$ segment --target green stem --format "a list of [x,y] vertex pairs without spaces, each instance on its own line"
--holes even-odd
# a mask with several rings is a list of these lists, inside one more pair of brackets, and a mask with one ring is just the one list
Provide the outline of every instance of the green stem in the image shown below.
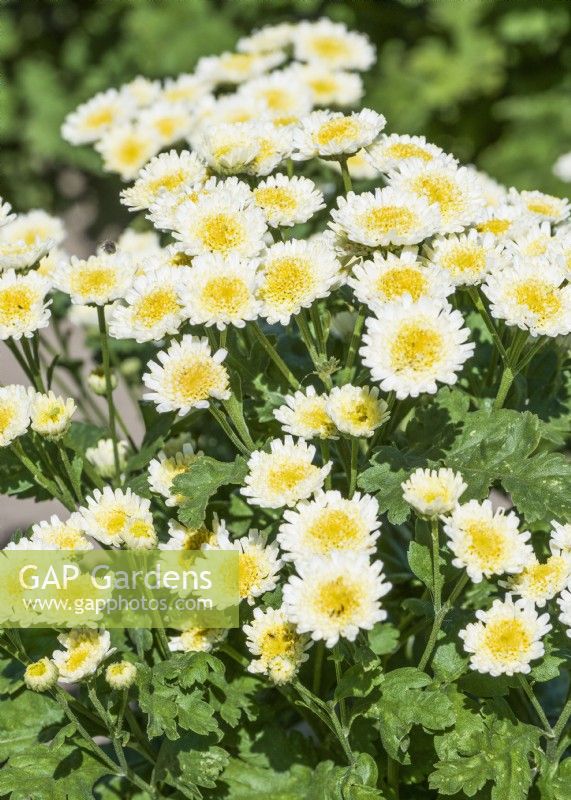
[[343,183],[345,194],[352,191],[352,182],[348,166],[348,161],[347,157],[338,159],[340,164]]
[[571,717],[571,697],[569,697],[558,720],[553,728],[555,747],[560,740]]
[[434,590],[433,599],[436,614],[440,611],[442,604],[442,583],[440,570],[439,539],[439,522],[437,517],[433,517],[431,521],[432,560],[433,570],[433,580]]
[[109,345],[105,315],[105,306],[97,306],[97,310],[99,327],[103,366],[106,385],[106,396],[108,408],[108,415],[109,427],[112,440],[116,483],[120,484],[120,464],[117,435],[115,420],[115,408],[113,398],[113,391],[110,366],[110,360]]
[[521,674],[518,674],[518,680],[523,690],[534,709],[538,717],[544,728],[544,732],[550,737],[553,737],[554,733],[548,720],[525,675]]
[[341,374],[342,383],[351,382],[354,376],[354,366],[358,348],[361,338],[367,311],[367,307],[363,304],[359,309],[355,323],[353,333],[349,345],[346,362]]
[[321,319],[318,302],[314,302],[310,308],[310,316],[315,332],[319,352],[324,359],[327,359],[327,354],[326,339]]
[[429,661],[436,644],[437,638],[445,618],[451,608],[463,590],[468,580],[467,572],[463,572],[447,600],[435,615],[430,635],[418,666],[419,670],[424,671]]
[[23,352],[31,372],[33,381],[37,391],[45,394],[46,391],[42,376],[39,362],[36,358],[36,356],[32,351],[30,344],[26,338],[22,337],[21,343]]
[[255,450],[256,446],[252,438],[244,416],[242,404],[238,400],[234,394],[229,399],[222,402],[224,409],[233,423],[239,435],[249,452]]
[[68,491],[64,493],[56,483],[45,477],[43,470],[26,455],[19,441],[15,440],[11,445],[12,450],[16,456],[31,474],[35,482],[51,494],[54,498],[59,500],[69,510],[75,510],[76,505]]
[[474,306],[481,316],[505,364],[509,363],[508,353],[504,347],[496,327],[489,313],[477,288],[473,286],[467,288],[469,296]]
[[303,309],[295,318],[302,339],[309,354],[317,374],[324,385],[329,391],[332,387],[332,382],[330,374],[322,374],[323,360],[317,350]]
[[507,365],[505,365],[496,397],[493,403],[493,410],[498,410],[502,408],[515,378],[515,374],[511,367]]
[[[343,698],[339,700],[339,715],[341,726],[345,731],[347,728],[347,712],[345,699]],[[336,685],[338,686],[341,680],[341,663],[340,659],[341,655],[338,644],[336,650],[339,657],[334,659],[334,663],[336,680]]]
[[359,439],[354,436],[351,440],[350,471],[348,483],[348,496],[350,500],[353,496],[356,488],[358,463]]
[[313,693],[319,697],[321,693],[322,670],[323,666],[325,649],[325,643],[321,640],[315,645],[315,656],[313,668],[313,674],[312,689]]
[[224,415],[213,404],[209,404],[209,411],[214,418],[234,445],[243,455],[247,456],[249,455],[249,451],[232,429],[228,423]]
[[65,447],[60,440],[58,443],[58,451],[68,477],[74,491],[77,499],[80,503],[83,502],[83,494],[81,486],[81,477],[77,478],[74,472]]
[[274,364],[286,380],[291,388],[295,390],[299,390],[301,386],[299,382],[279,355],[276,350],[256,322],[250,328],[263,348]]

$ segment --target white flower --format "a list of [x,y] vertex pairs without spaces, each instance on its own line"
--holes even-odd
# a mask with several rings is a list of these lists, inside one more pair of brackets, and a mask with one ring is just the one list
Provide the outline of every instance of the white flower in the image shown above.
[[380,318],[369,318],[366,322],[366,331],[360,351],[364,365],[370,368],[373,379],[379,382],[383,392],[395,391],[397,399],[415,397],[424,392],[434,394],[437,390],[437,383],[454,384],[465,361],[473,354],[475,344],[466,342],[469,332],[459,311],[453,310],[427,298],[422,298],[415,304],[406,297],[399,302],[385,305]]
[[289,178],[281,173],[261,181],[253,191],[253,202],[263,211],[267,224],[272,227],[289,226],[308,221],[316,212],[325,207],[323,195],[312,181],[303,177],[295,177]]
[[169,638],[169,650],[173,652],[210,652],[216,645],[221,643],[226,637],[228,632],[226,629],[210,628],[185,628],[179,635]]
[[123,298],[133,283],[134,275],[134,267],[129,257],[118,252],[109,255],[103,251],[85,260],[72,256],[69,262],[59,264],[54,273],[54,283],[57,288],[70,295],[72,303],[83,305],[88,304],[105,305],[119,298]]
[[159,412],[176,411],[182,416],[189,412],[191,408],[208,408],[210,398],[224,400],[230,397],[228,372],[222,363],[227,354],[226,350],[220,349],[213,354],[206,338],[202,339],[185,334],[180,341],[174,341],[169,348],[158,353],[158,362],[149,362],[149,371],[143,375],[143,382],[151,391],[144,394],[142,399],[154,402]]
[[539,617],[532,603],[525,600],[520,600],[514,603],[509,593],[503,601],[496,599],[488,611],[476,611],[478,622],[470,623],[458,634],[464,643],[464,649],[471,654],[470,665],[472,669],[495,676],[503,674],[530,673],[530,662],[544,656],[544,646],[540,639],[551,629],[547,613]]
[[78,145],[97,141],[107,132],[126,122],[133,112],[133,103],[129,101],[128,95],[113,89],[108,90],[97,94],[68,114],[61,128],[61,134],[64,140],[74,145]]
[[74,513],[64,522],[56,515],[52,515],[48,521],[44,520],[33,525],[30,540],[37,549],[48,550],[59,550],[82,551],[93,549],[93,544],[84,536],[82,520],[79,514]]
[[1,227],[14,221],[17,215],[14,213],[12,213],[12,208],[11,204],[5,201],[0,197],[0,227]]
[[54,248],[61,244],[66,234],[62,221],[58,218],[48,214],[42,210],[33,210],[27,213],[19,215],[12,221],[0,226],[0,271],[10,269],[22,269],[32,266]]
[[39,329],[44,328],[49,324],[51,299],[46,302],[45,298],[50,286],[46,279],[34,272],[30,272],[26,275],[18,275],[13,269],[0,274],[0,340],[11,338],[18,340],[23,336],[29,338]]
[[[116,250],[123,254],[129,254],[138,260],[140,259],[141,264],[149,262],[156,263],[156,258],[161,258],[164,252],[160,245],[160,239],[159,234],[155,231],[150,231],[140,232],[127,228],[121,234],[117,240],[116,245]],[[141,268],[137,265],[137,272]]]
[[193,74],[186,73],[182,73],[174,78],[166,78],[164,82],[161,98],[166,101],[172,103],[186,103],[193,112],[197,102],[209,93],[212,87],[210,83],[204,79]]
[[32,429],[42,436],[55,440],[65,435],[71,423],[71,419],[76,410],[76,405],[74,399],[58,397],[50,390],[47,394],[32,392],[30,397],[31,401],[30,412]]
[[[218,534],[216,547],[221,550],[231,550],[238,551],[238,587],[240,600],[246,600],[249,605],[253,605],[256,598],[272,590],[277,586],[279,578],[279,572],[282,565],[277,544],[273,543],[267,543],[265,537],[255,530],[251,530],[248,535],[232,541],[228,538],[228,531],[221,530]],[[208,545],[206,549],[211,549]]]
[[[113,440],[109,438],[103,438],[98,441],[96,445],[86,449],[85,454],[87,461],[93,465],[99,475],[103,478],[110,479],[115,476],[115,470]],[[119,467],[122,472],[125,468],[129,451],[129,446],[127,442],[123,440],[118,440],[117,445],[119,460]]]
[[383,134],[374,144],[367,148],[368,157],[372,165],[380,172],[387,173],[405,164],[416,162],[426,164],[436,158],[444,155],[442,149],[426,141],[425,136],[415,136],[395,134],[388,135]]
[[346,69],[363,71],[368,70],[375,60],[375,50],[367,36],[351,31],[342,23],[334,23],[326,17],[314,22],[304,21],[297,26],[293,40],[294,48],[294,57],[301,61],[316,63],[334,70]]
[[162,340],[167,334],[176,334],[184,318],[183,313],[182,284],[180,276],[176,270],[163,267],[149,272],[136,278],[132,286],[124,295],[125,305],[116,304],[109,317],[109,331],[112,336],[119,339],[134,339],[139,343]]
[[378,387],[355,386],[348,384],[341,387],[333,387],[326,404],[326,409],[333,422],[339,431],[354,437],[371,437],[377,428],[388,419],[387,403],[379,397]]
[[124,660],[111,664],[106,668],[105,675],[105,679],[109,686],[113,689],[123,690],[127,689],[135,682],[137,671],[136,664]]
[[360,100],[364,93],[362,77],[356,73],[341,71],[333,71],[317,63],[311,63],[304,65],[294,64],[288,71],[306,86],[310,91],[314,106],[327,107],[333,106],[340,107],[352,106]]
[[169,520],[168,525],[168,530],[169,538],[167,542],[158,544],[158,549],[163,550],[199,550],[204,549],[207,544],[216,550],[217,546],[218,536],[222,531],[227,535],[224,521],[219,521],[215,515],[212,525],[212,530],[210,530],[203,525],[199,528],[192,528],[185,526],[174,520]]
[[511,188],[509,198],[514,205],[521,204],[525,212],[536,221],[541,221],[560,222],[568,218],[571,213],[571,207],[567,198],[561,198],[546,194],[539,191],[526,191],[518,192]]
[[485,202],[476,179],[465,167],[458,167],[453,158],[448,156],[434,159],[427,163],[417,161],[404,164],[389,174],[388,183],[398,192],[405,191],[432,204],[438,204],[441,217],[439,228],[440,233],[456,233],[480,220],[484,212]]
[[571,523],[563,524],[553,520],[551,522],[552,528],[550,542],[551,550],[558,550],[567,553],[571,553]]
[[27,687],[34,691],[41,692],[46,691],[52,688],[56,685],[59,675],[58,667],[47,657],[44,657],[38,661],[34,662],[27,665],[24,675],[24,680]]
[[161,451],[156,458],[150,461],[148,469],[148,481],[150,490],[166,498],[166,506],[172,506],[180,505],[184,500],[183,496],[172,494],[172,483],[175,477],[184,473],[190,464],[192,464],[201,453],[195,453],[191,443],[185,443],[182,450],[169,457]]
[[266,115],[278,124],[301,118],[312,111],[312,94],[294,70],[284,70],[286,71],[275,72],[248,82],[240,87],[238,96],[262,106]]
[[138,533],[144,546],[147,541],[153,524],[150,509],[150,501],[135,494],[129,489],[124,490],[116,489],[106,486],[103,490],[95,489],[92,496],[86,499],[87,505],[79,508],[78,512],[83,519],[82,526],[86,533],[104,544],[118,546],[128,540],[131,547]]
[[145,108],[157,101],[161,92],[161,86],[160,81],[155,80],[151,80],[141,75],[139,75],[127,83],[121,85],[120,92],[122,97],[127,99],[127,101],[130,105],[134,105],[138,108]]
[[447,468],[432,470],[419,468],[412,473],[407,480],[401,484],[405,501],[414,508],[416,512],[423,516],[430,517],[435,517],[446,514],[450,514],[456,506],[460,497],[467,487],[460,473]]
[[138,123],[141,129],[151,131],[156,136],[160,147],[169,146],[185,138],[190,130],[193,119],[192,112],[184,102],[175,103],[162,100],[143,110],[139,117]]
[[215,325],[220,331],[230,325],[242,328],[247,321],[256,319],[259,313],[260,304],[255,295],[257,279],[256,275],[258,260],[245,260],[233,254],[226,256],[212,253],[193,258],[192,270],[182,290],[182,297],[184,305],[184,316],[193,324]]
[[333,251],[327,245],[326,240],[320,238],[316,240],[290,240],[276,243],[266,251],[262,260],[262,268],[258,275],[258,286],[257,297],[262,303],[260,314],[272,324],[277,323],[284,325],[289,323],[291,316],[298,314],[302,308],[309,308],[316,299],[327,296],[334,285],[338,284],[341,279],[340,265]]
[[194,148],[202,160],[206,162],[217,174],[230,175],[246,172],[248,165],[253,162],[259,151],[258,143],[255,135],[256,125],[252,122],[240,122],[238,123],[222,123],[202,126],[199,133],[193,140]]
[[444,530],[448,537],[448,546],[455,556],[452,562],[455,567],[465,568],[473,583],[479,583],[485,577],[507,573],[515,574],[521,571],[533,556],[533,551],[529,542],[530,532],[518,530],[519,520],[516,515],[501,508],[494,511],[489,500],[479,503],[474,499],[467,503],[456,507],[445,521]]
[[508,191],[506,187],[491,177],[486,173],[477,169],[472,165],[467,165],[466,169],[470,175],[474,178],[484,199],[487,210],[501,207],[506,205],[508,198]]
[[488,233],[481,234],[472,229],[467,234],[451,235],[434,239],[426,253],[431,262],[445,271],[450,281],[455,285],[475,285],[484,280],[488,274],[501,270],[506,264],[506,259],[501,248],[492,234]]
[[561,234],[552,234],[551,225],[548,221],[539,223],[522,225],[521,230],[517,230],[512,233],[512,238],[505,242],[506,253],[517,261],[525,262],[527,266],[535,265],[538,269],[543,270],[547,267],[550,274],[559,274],[564,278],[565,266],[564,248],[568,243],[568,237]]
[[372,247],[415,244],[433,235],[439,230],[440,222],[439,207],[424,198],[403,190],[387,187],[358,195],[352,192],[337,199],[338,209],[332,209],[333,229],[342,231],[350,241]]
[[103,166],[106,171],[118,173],[122,179],[127,181],[135,178],[140,170],[161,148],[160,140],[154,131],[141,125],[123,124],[113,128],[102,136],[95,146],[103,159]]
[[300,503],[295,510],[284,510],[284,522],[280,525],[278,541],[285,554],[284,559],[297,561],[311,558],[316,555],[326,555],[337,551],[372,554],[375,550],[375,543],[379,535],[380,524],[378,503],[374,497],[356,492],[351,499],[343,498],[340,492],[333,490],[318,493],[313,500]]
[[513,593],[540,607],[545,606],[546,602],[560,593],[567,585],[571,576],[571,553],[563,552],[553,547],[551,554],[545,562],[540,562],[533,554],[529,559],[523,570],[510,581],[509,586]]
[[316,452],[314,447],[301,440],[295,443],[291,436],[286,436],[284,440],[276,439],[271,441],[270,452],[258,450],[252,453],[248,462],[249,472],[245,479],[245,486],[239,491],[248,498],[249,503],[263,507],[276,508],[295,505],[299,500],[307,499],[322,487],[325,479],[331,468],[331,461],[318,468],[312,463]]
[[292,44],[293,38],[297,29],[296,25],[286,22],[273,25],[268,25],[254,31],[247,37],[243,37],[237,41],[237,51],[248,53],[259,53],[272,52],[276,50],[285,48]]
[[351,155],[372,143],[386,124],[386,119],[375,111],[366,108],[350,114],[322,110],[314,112],[301,120],[299,127],[295,129],[293,136],[293,153],[291,157],[295,160],[308,160],[316,156],[339,159],[340,156]]
[[183,188],[206,180],[207,175],[206,168],[195,153],[185,150],[179,152],[172,150],[167,153],[161,153],[149,161],[140,172],[134,184],[121,192],[121,202],[133,211],[150,208],[163,192],[171,195],[180,192]]
[[353,289],[357,298],[381,316],[384,304],[398,300],[407,294],[414,302],[423,297],[429,297],[443,302],[454,290],[445,272],[434,265],[426,265],[419,261],[415,252],[403,250],[398,256],[388,252],[385,257],[379,252],[374,252],[372,260],[364,261],[353,268],[353,274],[347,281]]
[[84,628],[74,629],[67,633],[63,633],[58,636],[58,641],[64,646],[65,650],[57,650],[52,654],[52,658],[59,671],[59,678],[64,682],[77,682],[95,673],[102,661],[115,651],[110,645],[110,635],[108,631],[101,631]]
[[504,244],[506,240],[515,235],[526,225],[530,224],[529,217],[524,216],[522,207],[510,205],[506,203],[500,203],[499,205],[486,208],[475,228],[479,233],[492,235],[500,243]]
[[208,56],[200,58],[196,67],[196,76],[200,79],[206,80],[216,85],[231,84],[239,84],[258,76],[270,70],[281,63],[285,57],[283,53],[278,51],[271,53],[237,53],[225,52],[217,56]]
[[378,622],[386,619],[387,613],[380,607],[380,598],[390,590],[391,584],[384,580],[382,561],[376,561],[371,564],[365,553],[354,553],[349,560],[344,552],[336,552],[325,556],[318,556],[298,562],[296,566],[299,575],[291,576],[283,591],[284,609],[288,619],[295,623],[300,633],[310,633],[314,640],[324,640],[327,647],[331,649],[341,637],[354,642],[360,629],[369,630]]
[[553,173],[561,180],[565,182],[571,182],[571,153],[565,153],[558,158],[553,166]]
[[335,437],[336,428],[326,408],[327,395],[318,395],[314,387],[310,385],[303,391],[297,391],[292,395],[284,396],[285,403],[273,412],[274,416],[281,424],[284,431],[289,434],[305,439],[319,438],[326,439]]
[[568,637],[571,637],[571,591],[565,589],[557,600],[560,610],[559,620],[567,629],[566,633]]
[[490,301],[490,312],[494,317],[506,320],[508,325],[513,325],[530,332],[531,336],[555,336],[571,332],[571,285],[561,286],[562,280],[560,274],[552,274],[546,269],[539,272],[533,264],[528,266],[520,263],[489,276],[481,288]]
[[298,633],[294,624],[287,619],[284,609],[269,608],[264,610],[258,607],[254,609],[254,616],[252,622],[243,626],[243,630],[247,638],[246,643],[247,648],[255,657],[248,666],[249,673],[268,675],[278,686],[287,683],[298,673],[300,667],[308,658],[306,652],[311,642],[309,637]]
[[27,431],[30,420],[30,397],[25,387],[20,385],[9,385],[0,388],[0,447],[5,447],[9,445],[18,437],[22,435]]

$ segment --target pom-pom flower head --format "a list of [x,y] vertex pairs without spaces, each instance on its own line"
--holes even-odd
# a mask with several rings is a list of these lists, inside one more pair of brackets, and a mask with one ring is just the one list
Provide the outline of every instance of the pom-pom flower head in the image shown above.
[[249,605],[254,605],[255,599],[265,593],[273,590],[277,585],[282,562],[278,554],[278,546],[274,543],[267,543],[266,537],[255,530],[251,530],[248,535],[231,541],[225,528],[221,526],[218,531],[215,546],[207,545],[205,549],[233,550],[238,552],[238,589],[240,600],[246,600]]
[[324,439],[335,437],[337,430],[327,410],[327,395],[318,395],[313,386],[308,386],[305,392],[297,391],[292,395],[285,396],[285,404],[274,410],[274,416],[282,425],[284,432],[305,439],[319,438]]
[[0,340],[12,339],[31,338],[35,331],[46,327],[49,323],[50,313],[49,306],[52,301],[46,301],[46,295],[50,287],[47,280],[33,271],[25,275],[17,275],[12,269],[0,274]]
[[146,547],[151,539],[156,543],[149,500],[141,498],[130,490],[112,489],[108,485],[102,490],[96,489],[93,494],[87,498],[87,504],[79,509],[79,513],[82,517],[84,530],[91,536],[104,544],[118,546],[127,541],[129,546],[137,547],[137,537],[141,540],[139,545]]
[[545,605],[547,601],[557,596],[567,585],[571,576],[571,553],[554,550],[545,562],[541,562],[533,555],[529,558],[523,570],[510,581],[510,589],[514,594],[518,595],[541,608]]
[[69,262],[62,263],[57,266],[54,275],[54,283],[58,289],[70,295],[72,303],[82,305],[86,304],[105,305],[119,298],[123,298],[133,282],[134,276],[134,268],[131,261],[128,257],[117,252],[110,254],[101,252],[84,260],[72,256]]
[[295,177],[289,178],[281,173],[261,181],[253,191],[253,201],[262,211],[270,227],[289,226],[307,221],[319,210],[324,207],[323,196],[311,180],[301,177]]
[[184,473],[197,457],[191,444],[185,443],[182,450],[169,457],[162,451],[159,456],[151,461],[148,468],[149,484],[151,490],[165,497],[167,506],[175,506],[180,504],[185,498],[172,493],[172,483],[175,477]]
[[334,23],[326,17],[314,22],[303,21],[297,28],[293,39],[295,56],[297,60],[318,64],[333,70],[345,69],[350,70],[367,70],[375,60],[375,51],[369,40],[365,35],[350,31],[341,23]]
[[27,665],[24,675],[24,681],[27,687],[32,690],[38,692],[46,691],[54,687],[58,681],[59,672],[56,665],[46,657],[42,657],[39,661],[33,662]]
[[30,397],[25,387],[16,385],[0,387],[0,447],[6,447],[27,431],[30,421]]
[[402,485],[404,499],[421,515],[427,517],[434,517],[451,513],[457,504],[460,497],[467,487],[460,473],[455,473],[452,469],[443,468],[438,470],[419,469],[412,473],[408,479]]
[[379,391],[377,387],[359,387],[347,384],[341,387],[333,387],[326,404],[326,409],[337,429],[341,432],[351,436],[368,438],[372,436],[379,426],[388,419],[388,407],[386,402],[379,397]]
[[112,689],[124,690],[129,688],[134,682],[136,678],[137,670],[136,666],[130,662],[124,660],[109,665],[105,671],[105,677],[106,681]]
[[47,394],[35,393],[31,394],[31,428],[39,434],[49,439],[56,440],[65,435],[71,423],[71,419],[76,409],[75,401],[71,398],[56,397],[56,395],[50,390]]
[[33,210],[25,214],[21,214],[11,221],[0,226],[0,269],[22,269],[32,266],[54,248],[61,244],[65,236],[65,230],[61,220],[48,214],[42,210]]
[[307,160],[317,156],[336,159],[354,154],[374,141],[386,124],[385,117],[369,109],[364,109],[345,116],[342,112],[316,111],[302,120],[300,126],[294,132],[293,144],[294,150],[292,157],[296,160]]
[[427,255],[433,263],[442,269],[454,285],[472,285],[480,283],[490,273],[503,268],[506,264],[506,260],[500,248],[491,234],[480,234],[474,230],[470,230],[468,234],[452,235],[435,239],[427,250]]
[[394,134],[388,135],[382,134],[374,144],[367,148],[368,157],[372,165],[380,172],[387,173],[405,164],[418,162],[426,164],[439,156],[443,156],[443,151],[437,146],[427,142],[425,137]]
[[308,658],[306,651],[310,644],[310,638],[306,635],[300,635],[293,623],[287,620],[284,610],[270,608],[264,611],[258,607],[254,609],[254,618],[250,624],[244,625],[243,630],[247,638],[246,644],[249,650],[256,658],[252,660],[248,666],[248,671],[255,674],[267,675],[275,684],[280,685],[290,682],[298,672],[300,667]]
[[196,155],[186,150],[179,153],[173,150],[167,153],[162,153],[152,159],[141,170],[133,186],[121,192],[121,202],[133,211],[148,209],[159,197],[163,193],[176,194],[184,187],[206,180],[207,175],[206,168]]
[[109,321],[109,331],[112,336],[119,339],[134,339],[138,342],[159,341],[167,334],[175,334],[183,320],[183,304],[181,293],[184,283],[175,270],[164,267],[149,272],[136,278],[131,288],[125,293],[124,304],[117,304],[112,310]]
[[84,628],[82,629],[74,629],[58,636],[58,641],[64,646],[65,650],[57,650],[52,654],[52,659],[59,671],[59,676],[62,681],[68,683],[77,682],[94,674],[103,660],[115,651],[110,645],[110,634],[106,631],[101,631]]

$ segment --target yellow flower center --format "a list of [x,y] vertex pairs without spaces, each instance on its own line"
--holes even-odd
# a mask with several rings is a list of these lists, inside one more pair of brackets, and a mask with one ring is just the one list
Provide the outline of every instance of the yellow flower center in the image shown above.
[[173,288],[158,288],[151,291],[146,295],[137,301],[133,308],[133,321],[141,325],[146,328],[151,328],[168,316],[177,313],[180,309],[176,293]]
[[55,544],[62,550],[74,550],[78,549],[84,545],[86,540],[82,534],[78,531],[70,528],[65,525],[48,535],[48,539]]
[[48,669],[48,663],[43,659],[39,661],[31,664],[26,668],[26,672],[28,676],[38,678],[43,677],[47,673]]
[[298,414],[300,423],[308,428],[312,429],[322,436],[331,436],[335,431],[335,427],[324,407],[324,402],[318,399],[312,402],[308,402],[303,405]]
[[326,59],[330,58],[334,59],[348,55],[351,51],[346,42],[338,37],[332,36],[325,35],[314,37],[311,42],[311,49],[319,56]]
[[431,504],[437,501],[448,504],[451,500],[449,489],[437,479],[428,483],[428,485],[419,490],[418,494],[423,501],[427,504]]
[[160,136],[166,138],[172,138],[175,134],[177,126],[177,117],[164,117],[156,120],[154,124]]
[[146,150],[144,142],[142,140],[134,138],[124,140],[117,149],[117,158],[119,162],[128,165],[138,165],[144,157]]
[[561,312],[562,306],[560,295],[557,288],[550,284],[539,279],[530,279],[519,284],[514,291],[514,297],[517,303],[524,306],[530,311],[537,316],[540,322],[545,322],[555,317]]
[[530,212],[543,216],[559,216],[559,210],[556,205],[547,201],[533,201],[527,203],[527,207]]
[[471,555],[478,560],[479,565],[484,569],[496,571],[500,568],[502,561],[505,556],[506,544],[505,539],[492,523],[481,521],[476,521],[466,525],[466,533],[470,541],[468,549]]
[[422,274],[420,270],[407,267],[403,268],[396,267],[388,270],[377,279],[376,284],[376,288],[379,294],[388,300],[399,298],[407,292],[416,302],[426,290],[427,284],[426,278]]
[[234,216],[227,213],[216,213],[206,217],[203,221],[198,233],[205,247],[212,251],[226,253],[235,248],[243,242],[245,238],[245,232],[243,224]]
[[170,380],[173,391],[178,397],[192,404],[206,399],[217,389],[223,390],[226,386],[227,380],[223,367],[209,358],[202,358],[192,357],[192,359],[177,366],[173,369]]
[[37,426],[41,427],[56,423],[65,415],[65,408],[62,402],[56,400],[53,403],[49,401],[45,404],[43,408],[36,413],[34,417],[34,422]]
[[84,665],[86,660],[92,655],[90,643],[82,643],[72,649],[65,663],[66,671],[72,673],[79,669]]
[[122,531],[128,519],[127,513],[123,510],[119,508],[114,508],[100,513],[96,517],[97,521],[108,535],[112,537],[118,536]]
[[450,249],[444,256],[442,260],[443,267],[449,271],[452,275],[479,274],[485,270],[486,264],[486,257],[484,249],[478,246],[458,246]]
[[251,553],[241,553],[239,556],[238,566],[239,580],[239,594],[242,599],[248,597],[252,590],[256,589],[262,579],[266,577],[265,571],[263,570],[260,558],[258,555]]
[[363,396],[355,400],[352,398],[350,403],[344,403],[340,409],[340,413],[343,419],[351,425],[361,429],[369,430],[380,423],[382,416],[379,407],[378,401],[369,396]]
[[328,120],[320,127],[316,135],[317,143],[321,146],[326,146],[331,144],[340,145],[347,139],[352,139],[360,133],[360,127],[358,121],[350,117],[339,117]]
[[277,657],[286,657],[295,655],[296,646],[298,638],[294,624],[285,622],[281,624],[275,624],[274,627],[265,631],[259,643],[260,651],[260,658],[264,661],[270,661]]
[[202,649],[208,643],[208,635],[209,629],[203,628],[192,628],[184,631],[181,635],[181,640],[183,647],[186,651],[193,651]]
[[400,234],[405,234],[409,232],[415,223],[416,219],[415,214],[411,211],[401,206],[396,206],[386,205],[373,208],[363,214],[360,221],[361,223],[370,234],[376,234],[385,235],[394,231]]
[[348,513],[341,509],[324,509],[308,528],[305,535],[311,543],[313,552],[324,553],[338,549],[351,549],[359,540],[361,531],[355,519]]
[[551,556],[545,564],[533,564],[526,568],[521,575],[521,580],[527,584],[534,594],[547,595],[553,594],[560,590],[566,580],[568,572],[567,562],[562,556]]
[[416,178],[413,185],[414,191],[426,199],[431,203],[439,203],[441,214],[446,219],[461,210],[463,205],[463,196],[461,191],[455,182],[441,174],[439,175],[422,175]]
[[442,356],[444,349],[444,340],[440,332],[419,323],[404,323],[390,346],[390,351],[393,369],[397,371],[411,370],[419,372],[432,370]]
[[23,323],[28,319],[37,298],[36,294],[28,286],[11,286],[0,290],[0,322],[5,325],[19,323]]
[[500,236],[506,233],[509,229],[512,223],[509,219],[492,218],[477,225],[477,230],[482,233],[489,232],[496,236]]
[[102,108],[92,112],[86,117],[85,124],[87,128],[97,129],[112,124],[114,117],[114,111],[110,108]]
[[333,580],[323,583],[320,587],[316,599],[316,605],[320,611],[331,619],[340,624],[346,624],[351,622],[359,611],[361,607],[358,587],[346,581],[346,579],[341,576]]
[[129,533],[132,537],[140,539],[145,538],[153,538],[154,534],[152,526],[148,521],[141,519],[136,519],[130,524]]
[[202,545],[210,542],[213,536],[213,535],[206,527],[202,526],[201,528],[195,529],[188,528],[185,532],[185,537],[183,543],[183,550],[198,550]]
[[156,194],[164,189],[171,192],[178,188],[187,178],[187,174],[182,170],[177,170],[172,173],[164,175],[160,177],[149,181],[147,185],[148,189],[151,193]]
[[314,466],[304,461],[298,461],[286,460],[275,465],[269,469],[267,477],[267,484],[270,491],[279,494],[292,491],[302,482],[308,478],[317,468]]
[[203,305],[212,316],[236,316],[246,307],[250,298],[250,293],[246,284],[243,280],[237,277],[226,277],[222,276],[213,278],[206,283],[202,291],[201,298]]
[[528,246],[526,251],[528,256],[539,256],[544,255],[548,247],[549,241],[549,237],[542,237],[534,240],[530,242]]
[[517,619],[507,619],[489,623],[486,627],[484,638],[484,644],[495,659],[505,663],[509,663],[525,655],[532,643],[532,639],[523,622]]
[[15,410],[14,406],[8,403],[0,403],[0,432],[5,432],[8,427],[12,422],[15,416]]
[[267,263],[264,272],[264,281],[259,293],[260,298],[270,305],[291,309],[295,308],[301,298],[308,294],[316,284],[310,262],[306,259],[298,257],[286,257],[276,258]]
[[285,187],[264,187],[254,190],[255,203],[263,209],[278,211],[291,211],[295,210],[297,203],[294,193],[289,189]]
[[323,77],[307,81],[311,90],[317,95],[328,95],[336,90],[337,84],[335,80],[331,77]]
[[413,143],[397,142],[387,147],[387,155],[390,157],[400,159],[405,159],[418,158],[426,162],[432,160],[432,155],[422,147]]
[[269,108],[275,111],[284,111],[289,109],[292,104],[292,96],[290,92],[286,90],[274,87],[274,88],[265,89],[261,94]]
[[232,70],[241,71],[245,71],[249,69],[254,60],[254,56],[246,54],[234,53],[236,54],[230,54],[221,59],[221,63],[222,67]]
[[107,295],[114,287],[116,283],[116,271],[113,267],[93,267],[81,268],[72,274],[70,280],[70,286],[72,293],[85,297],[93,297],[100,298]]

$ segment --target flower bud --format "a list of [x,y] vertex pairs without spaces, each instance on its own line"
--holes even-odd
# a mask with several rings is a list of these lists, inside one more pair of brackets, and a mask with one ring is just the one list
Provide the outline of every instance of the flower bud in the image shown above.
[[69,428],[72,417],[76,409],[75,401],[71,398],[56,397],[56,395],[50,390],[47,394],[35,393],[31,396],[31,428],[42,436],[52,440],[57,440],[64,436]]
[[38,661],[32,663],[27,666],[24,675],[24,680],[27,687],[32,690],[38,692],[43,692],[54,687],[57,682],[59,675],[57,666],[50,660],[46,656]]
[[[106,380],[104,372],[101,368],[95,368],[89,375],[87,379],[88,384],[93,393],[99,396],[106,396]],[[114,373],[111,371],[111,384],[113,391],[117,386],[117,379]]]
[[110,687],[114,689],[128,689],[135,681],[137,670],[136,666],[130,662],[124,660],[112,664],[108,666],[105,672],[105,678]]

